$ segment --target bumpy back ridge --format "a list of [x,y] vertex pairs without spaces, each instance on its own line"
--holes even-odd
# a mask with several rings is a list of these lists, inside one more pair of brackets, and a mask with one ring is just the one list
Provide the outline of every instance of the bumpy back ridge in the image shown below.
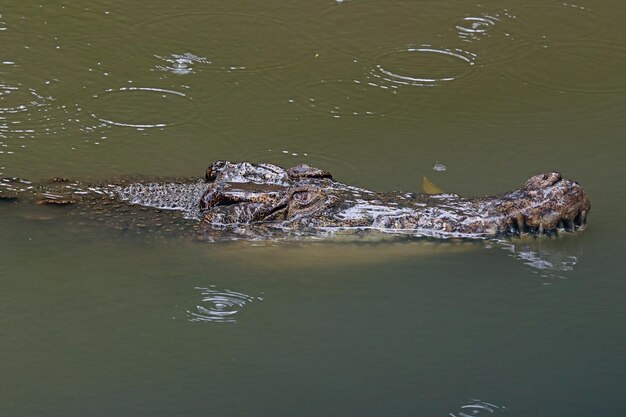
[[125,186],[120,186],[115,189],[116,193],[121,200],[126,201],[133,204],[160,209],[171,210],[176,210],[184,212],[184,217],[194,219],[199,219],[199,214],[198,203],[207,187],[206,183],[200,181],[193,183],[136,183]]

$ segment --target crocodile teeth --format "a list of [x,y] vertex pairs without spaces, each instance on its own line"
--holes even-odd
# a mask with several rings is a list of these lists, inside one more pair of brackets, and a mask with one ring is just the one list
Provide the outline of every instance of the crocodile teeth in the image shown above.
[[576,230],[580,230],[581,231],[585,229],[587,220],[587,211],[583,210],[574,220],[573,222],[575,226]]
[[520,233],[527,233],[527,230],[524,218],[522,214],[518,214],[515,219],[517,222],[518,229]]
[[514,219],[513,218],[509,224],[508,223],[509,233],[512,235],[517,235],[520,233],[517,225],[517,221]]

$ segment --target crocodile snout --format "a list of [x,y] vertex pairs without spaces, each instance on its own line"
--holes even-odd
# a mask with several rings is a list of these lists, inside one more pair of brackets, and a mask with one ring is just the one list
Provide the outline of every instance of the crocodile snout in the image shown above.
[[523,197],[516,206],[508,223],[510,233],[519,234],[529,233],[539,235],[553,235],[565,232],[576,232],[585,228],[587,220],[591,207],[590,201],[583,189],[578,183],[565,179],[557,171],[532,177],[527,181],[522,189]]

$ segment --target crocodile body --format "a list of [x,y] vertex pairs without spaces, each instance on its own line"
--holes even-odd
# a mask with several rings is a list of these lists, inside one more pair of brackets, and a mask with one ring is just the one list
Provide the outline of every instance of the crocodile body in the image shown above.
[[[108,206],[125,213],[132,207],[160,213],[175,211],[195,229],[210,235],[254,238],[307,236],[325,236],[341,233],[361,233],[372,231],[413,236],[479,238],[512,236],[522,234],[556,234],[562,232],[574,232],[585,227],[591,203],[581,186],[555,172],[534,176],[527,180],[521,188],[498,196],[471,198],[450,194],[429,195],[416,193],[379,193],[348,185],[334,180],[329,172],[302,164],[287,170],[272,164],[236,163],[218,160],[208,167],[204,179],[142,180],[90,185],[60,179],[37,185],[14,179],[0,183],[0,200],[32,200],[41,205],[70,205],[85,208],[97,208],[105,213]],[[149,220],[150,212],[142,215]]]

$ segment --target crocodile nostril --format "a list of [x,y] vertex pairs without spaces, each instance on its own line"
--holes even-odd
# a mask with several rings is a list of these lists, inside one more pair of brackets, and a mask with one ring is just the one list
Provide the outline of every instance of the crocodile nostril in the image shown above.
[[205,182],[212,182],[216,180],[217,176],[217,174],[209,168],[206,172],[205,175]]

